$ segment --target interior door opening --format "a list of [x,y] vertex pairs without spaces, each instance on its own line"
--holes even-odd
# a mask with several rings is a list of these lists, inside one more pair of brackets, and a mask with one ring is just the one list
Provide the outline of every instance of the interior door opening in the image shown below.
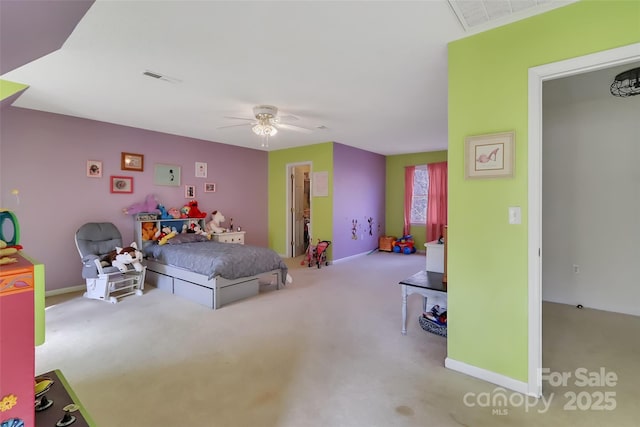
[[306,252],[311,236],[310,225],[311,227],[311,182],[310,178],[311,170],[311,163],[301,163],[287,166],[289,179],[288,183],[287,230],[287,256],[294,257],[302,255]]

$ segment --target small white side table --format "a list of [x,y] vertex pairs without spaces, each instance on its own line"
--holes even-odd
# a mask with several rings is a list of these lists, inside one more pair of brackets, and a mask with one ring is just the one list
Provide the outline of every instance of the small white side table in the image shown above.
[[446,302],[446,294],[447,290],[446,285],[442,283],[443,274],[433,272],[421,271],[399,282],[402,287],[402,335],[406,335],[407,331],[406,327],[407,309],[407,296],[415,293],[420,294],[423,298],[423,312],[427,312],[427,301],[428,297],[439,299],[443,297]]

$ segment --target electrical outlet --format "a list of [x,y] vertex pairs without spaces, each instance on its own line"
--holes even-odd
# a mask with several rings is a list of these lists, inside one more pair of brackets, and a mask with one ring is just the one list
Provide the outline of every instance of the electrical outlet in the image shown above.
[[573,272],[575,273],[577,273],[581,272],[579,270],[579,266],[575,264],[573,266]]

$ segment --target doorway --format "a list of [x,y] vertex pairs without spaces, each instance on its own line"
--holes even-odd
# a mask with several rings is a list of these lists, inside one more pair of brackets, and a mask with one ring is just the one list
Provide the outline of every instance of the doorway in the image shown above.
[[528,166],[528,271],[528,294],[529,298],[528,319],[529,360],[528,373],[528,394],[540,397],[542,393],[542,261],[541,253],[542,241],[542,84],[546,81],[630,63],[640,60],[639,50],[640,43],[541,66],[529,69]]
[[311,179],[311,162],[304,162],[287,165],[287,195],[287,256],[292,257],[300,256],[305,253],[311,238]]

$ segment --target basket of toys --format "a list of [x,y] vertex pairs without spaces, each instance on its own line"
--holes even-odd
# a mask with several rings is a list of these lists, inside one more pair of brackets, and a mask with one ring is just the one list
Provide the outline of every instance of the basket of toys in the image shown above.
[[419,318],[419,323],[422,328],[423,329],[428,332],[445,337],[447,337],[447,313],[446,308],[442,308],[435,304],[431,310],[431,311],[423,313]]

